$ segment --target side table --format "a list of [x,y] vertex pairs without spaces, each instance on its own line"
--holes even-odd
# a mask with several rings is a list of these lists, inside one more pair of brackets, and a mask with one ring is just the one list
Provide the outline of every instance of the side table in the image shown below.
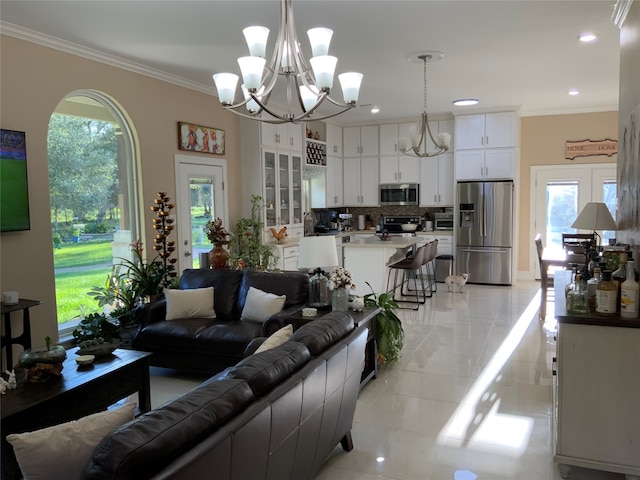
[[[4,318],[4,334],[0,339],[0,349],[6,347],[7,368],[12,369],[14,365],[13,361],[12,344],[20,344],[24,349],[31,348],[31,336],[30,323],[29,308],[42,304],[39,300],[20,299],[17,304],[9,305],[1,303],[1,313]],[[17,337],[12,337],[11,328],[11,312],[23,310],[23,333]]]
[[[356,329],[368,329],[367,341],[365,349],[365,363],[360,385],[360,390],[372,379],[377,378],[377,344],[375,340],[375,318],[380,310],[376,307],[364,307],[363,311],[357,312],[352,310],[348,312],[354,320],[354,325]],[[318,310],[318,315],[311,317],[306,317],[302,315],[302,309],[287,318],[287,321],[293,325],[294,330],[314,320],[321,318],[331,312],[331,310]]]

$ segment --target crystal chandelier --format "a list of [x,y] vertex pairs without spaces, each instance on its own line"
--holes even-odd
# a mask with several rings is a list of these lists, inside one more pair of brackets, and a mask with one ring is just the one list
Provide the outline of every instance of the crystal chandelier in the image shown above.
[[[338,76],[343,91],[344,103],[338,102],[329,95],[332,87],[337,58],[328,54],[332,30],[325,28],[313,28],[308,31],[313,56],[308,63],[302,54],[296,32],[292,6],[292,0],[281,0],[281,22],[273,55],[267,65],[265,55],[269,29],[259,26],[246,27],[243,31],[249,50],[249,56],[237,58],[244,82],[241,86],[244,99],[235,104],[236,88],[239,76],[231,73],[220,73],[213,75],[219,99],[223,107],[239,115],[269,123],[298,123],[310,120],[321,120],[338,115],[356,106],[362,78],[362,74],[355,72],[344,73]],[[286,111],[280,111],[267,103],[279,78],[284,78],[286,90]],[[330,114],[315,114],[320,105],[326,101],[334,105]]]
[[[427,108],[427,63],[431,61],[436,61],[443,58],[443,54],[439,52],[419,52],[407,55],[407,59],[415,62],[422,61],[424,70],[424,99],[423,110],[421,118],[418,122],[418,133],[411,135],[410,142],[411,146],[408,147],[409,139],[404,139],[400,148],[401,152],[407,155],[415,157],[431,157],[440,155],[448,151],[451,138],[451,133],[438,133],[435,138],[430,129]],[[430,152],[427,151],[427,144],[429,138],[437,150]]]

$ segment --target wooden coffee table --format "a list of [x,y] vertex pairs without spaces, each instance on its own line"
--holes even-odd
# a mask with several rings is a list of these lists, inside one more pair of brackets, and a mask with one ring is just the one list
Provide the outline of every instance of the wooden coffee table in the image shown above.
[[94,364],[88,367],[78,367],[75,361],[77,347],[67,351],[67,358],[64,363],[61,378],[52,378],[42,384],[22,383],[17,370],[19,384],[17,389],[9,391],[1,398],[2,462],[2,479],[15,479],[17,465],[11,448],[6,441],[6,434],[31,431],[77,419],[81,417],[101,411],[132,394],[138,392],[140,413],[151,410],[149,371],[149,360],[151,353],[132,350],[117,349],[110,355],[96,358]]

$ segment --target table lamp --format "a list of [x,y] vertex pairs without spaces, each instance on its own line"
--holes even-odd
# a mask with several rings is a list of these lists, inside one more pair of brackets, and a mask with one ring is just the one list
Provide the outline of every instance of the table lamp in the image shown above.
[[314,273],[309,280],[309,306],[316,308],[328,308],[331,304],[328,293],[328,281],[324,274],[323,267],[334,267],[338,266],[338,259],[335,238],[332,236],[311,236],[301,238],[299,243],[298,254],[298,266],[301,268],[315,268]]
[[588,230],[593,230],[594,238],[598,237],[598,247],[600,244],[600,236],[596,230],[617,230],[617,225],[605,203],[595,202],[588,202],[570,227],[572,228]]

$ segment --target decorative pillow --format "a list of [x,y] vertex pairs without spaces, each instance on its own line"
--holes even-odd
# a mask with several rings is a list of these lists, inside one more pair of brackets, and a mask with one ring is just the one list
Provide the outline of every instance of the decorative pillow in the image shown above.
[[168,289],[164,290],[167,309],[166,320],[173,320],[183,318],[216,318],[214,307],[214,287],[207,287],[205,288],[187,289],[183,290],[177,289]]
[[243,310],[240,318],[244,320],[263,322],[283,309],[286,299],[286,295],[280,296],[262,291],[254,287],[250,287],[248,292]]
[[7,435],[7,440],[13,447],[17,461],[23,474],[25,480],[58,480],[80,478],[87,463],[96,447],[106,435],[121,425],[133,419],[135,411],[136,403],[130,402],[115,410],[110,410],[90,415],[77,420],[31,432]]
[[277,331],[270,336],[258,347],[254,353],[259,353],[276,347],[282,344],[288,340],[291,336],[293,332],[293,326],[290,324],[282,328]]

